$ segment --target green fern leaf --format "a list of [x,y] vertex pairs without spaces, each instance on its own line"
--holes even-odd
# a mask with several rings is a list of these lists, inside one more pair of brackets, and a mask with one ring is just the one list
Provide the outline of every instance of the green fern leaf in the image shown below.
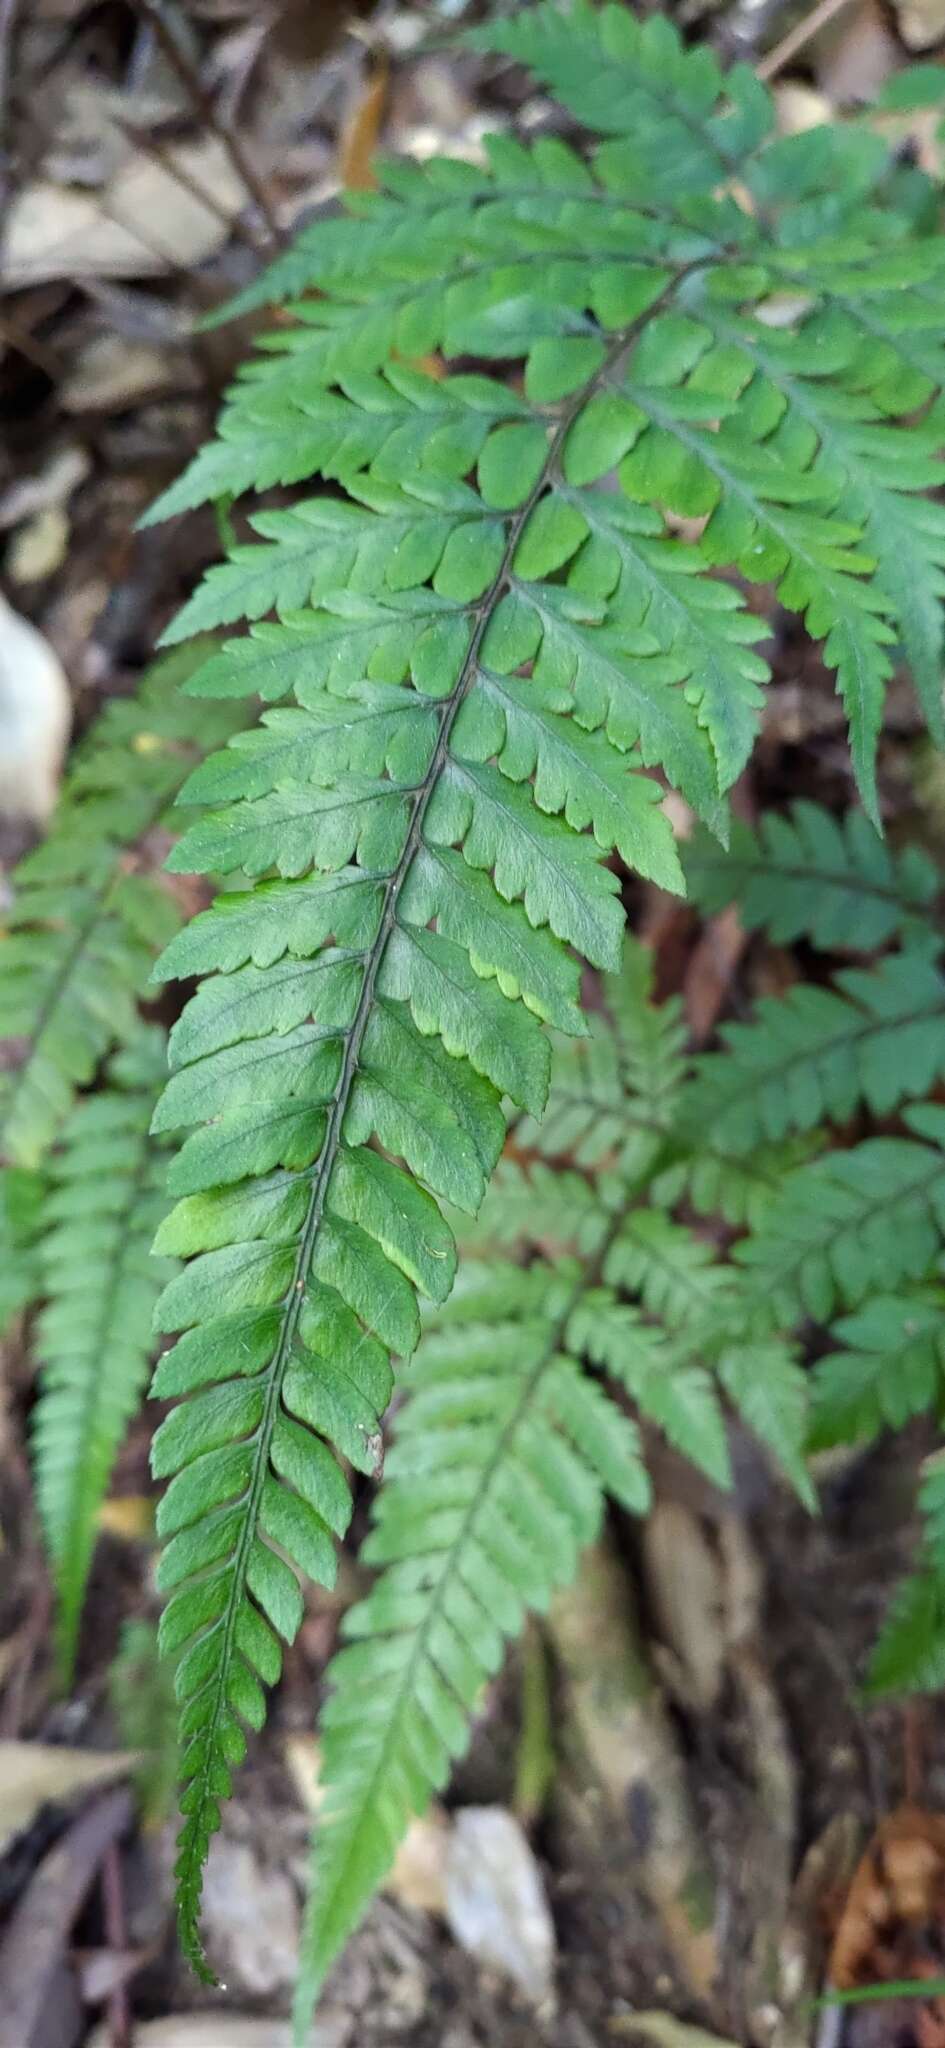
[[583,1277],[537,1265],[526,1271],[508,1267],[497,1298],[492,1276],[467,1267],[463,1295],[453,1298],[442,1333],[427,1336],[411,1367],[410,1385],[364,1558],[383,1569],[370,1595],[345,1618],[346,1647],[330,1671],[335,1690],[322,1718],[326,1802],[319,1819],[315,1867],[304,1941],[305,1965],[298,2005],[303,2012],[391,1862],[411,1814],[425,1806],[465,1746],[470,1710],[528,1609],[545,1609],[553,1589],[573,1575],[579,1552],[599,1528],[604,1485],[636,1513],[646,1505],[647,1490],[634,1427],[581,1372],[566,1350],[568,1324],[582,1295]]
[[672,1122],[684,1071],[682,1010],[677,1000],[657,1007],[652,1001],[652,958],[647,948],[627,937],[621,974],[605,978],[606,1013],[588,1018],[588,1036],[575,1042],[556,1044],[553,1084],[544,1116],[539,1122],[524,1117],[515,1126],[516,1144],[523,1150],[535,1149],[548,1158],[570,1157],[583,1168],[612,1162],[630,1177],[648,1170]]
[[871,1693],[877,1694],[940,1690],[945,1676],[945,1475],[942,1452],[926,1461],[918,1501],[925,1523],[920,1568],[902,1584],[893,1602],[871,1660],[868,1682]]
[[712,1129],[717,1141],[733,1152],[746,1152],[764,1141],[779,1140],[791,1131],[807,1131],[826,1118],[843,1123],[861,1100],[877,1115],[889,1114],[907,1097],[929,1089],[945,1068],[945,980],[928,960],[913,954],[886,958],[871,970],[848,969],[836,975],[836,991],[801,983],[784,997],[759,1002],[756,1023],[723,1026],[724,1053],[703,1057],[681,1108],[682,1128],[696,1140],[701,1129]]
[[147,1132],[165,1056],[162,1033],[142,1034],[110,1062],[107,1087],[74,1106],[49,1167],[49,1186],[43,1202],[42,1289],[45,1299],[36,1330],[41,1382],[30,1429],[36,1494],[57,1594],[56,1638],[60,1677],[67,1682],[73,1667],[82,1606],[96,1538],[97,1519],[120,1444],[146,1385],[154,1306],[168,1270],[149,1255],[156,1224],[166,1205],[162,1189],[164,1161]]
[[808,1423],[808,1396],[806,1376],[787,1346],[777,1341],[755,1341],[725,1347],[715,1364],[719,1382],[749,1428],[771,1450],[805,1505],[814,1508],[815,1496],[803,1455]]
[[913,1416],[930,1411],[941,1391],[945,1354],[945,1297],[930,1290],[897,1296],[876,1294],[855,1314],[837,1319],[832,1330],[847,1348],[818,1359],[813,1371],[811,1438],[814,1449],[874,1439],[885,1427],[900,1428]]
[[886,1289],[893,1290],[903,1281],[920,1281],[926,1278],[938,1253],[945,1220],[945,1110],[933,1103],[907,1108],[903,1119],[919,1140],[878,1137],[814,1161],[789,1175],[757,1234],[736,1248],[736,1255],[750,1271],[754,1284],[792,1318],[800,1307],[822,1323],[829,1318],[838,1300],[855,1308],[874,1290],[879,1273]]
[[40,1276],[38,1241],[41,1227],[45,1189],[44,1177],[36,1170],[8,1167],[0,1170],[0,1339],[4,1335],[13,1317],[38,1296]]
[[766,811],[756,833],[736,820],[730,849],[725,851],[701,832],[685,850],[684,862],[687,885],[701,909],[712,915],[734,901],[747,928],[764,930],[775,943],[788,943],[804,936],[823,949],[872,951],[902,934],[911,940],[922,936],[939,890],[935,865],[920,847],[910,846],[894,854],[859,811],[850,810],[840,822],[820,806],[798,800],[787,815]]
[[867,1681],[869,1692],[875,1696],[921,1692],[939,1693],[945,1680],[945,1576],[928,1566],[909,1576],[898,1588],[871,1657]]
[[133,871],[132,850],[164,817],[204,746],[218,746],[235,723],[231,712],[189,704],[177,694],[178,685],[201,659],[199,647],[157,662],[133,699],[112,701],[74,755],[49,837],[14,869],[14,906],[5,919],[10,932],[0,950],[0,1036],[17,1039],[17,1056],[0,1080],[0,1156],[20,1166],[38,1166],[66,1119],[77,1089],[87,1084],[110,1047],[133,1037],[138,1029],[137,999],[144,993],[154,959],[181,917],[170,891],[150,876]]
[[[724,836],[726,793],[752,747],[764,678],[757,621],[715,568],[775,586],[838,671],[864,803],[875,811],[873,755],[892,649],[912,631],[863,531],[877,509],[860,484],[870,405],[884,411],[877,455],[900,529],[922,538],[924,587],[937,575],[938,517],[927,512],[928,438],[914,377],[897,409],[890,363],[930,349],[928,318],[906,330],[896,306],[941,295],[941,247],[912,204],[875,205],[888,154],[877,138],[807,141],[807,161],[773,137],[772,100],[752,74],[687,50],[670,26],[579,3],[520,12],[489,30],[496,47],[526,59],[598,138],[585,156],[554,138],[490,143],[485,164],[383,165],[379,190],[310,227],[241,303],[308,292],[231,387],[219,436],[157,512],[282,481],[305,486],[296,503],[247,513],[247,526],[167,635],[278,613],[208,662],[193,691],[225,700],[255,691],[276,710],[197,774],[184,797],[214,807],[185,834],[172,866],[234,876],[237,889],[171,944],[163,971],[207,976],[173,1033],[171,1078],[155,1127],[195,1126],[172,1173],[179,1204],[160,1242],[191,1261],[165,1294],[160,1323],[185,1334],[158,1373],[161,1392],[182,1398],[155,1441],[155,1471],[172,1480],[163,1505],[166,1646],[179,1652],[187,1785],[179,1876],[184,1942],[198,1964],[199,1870],[231,1776],[300,1616],[297,1571],[328,1579],[350,1504],[334,1451],[370,1472],[394,1354],[409,1357],[420,1333],[416,1291],[441,1302],[453,1278],[453,1241],[438,1205],[476,1210],[501,1149],[509,1111],[541,1112],[549,1058],[542,1025],[575,1029],[578,962],[616,967],[623,921],[613,851],[638,874],[673,888],[680,871],[656,769]],[[891,1043],[930,1087],[941,1071],[939,978],[922,962],[907,995],[892,961],[809,1007],[790,1005],[792,1086],[771,1080],[758,1130],[738,1104],[701,1117],[722,1160],[842,1108],[839,1041],[857,1042],[857,1091],[878,1107],[899,1102]],[[666,1128],[678,1079],[678,1022],[648,1020],[632,1034],[617,1017],[618,1066],[636,1093],[637,1137],[612,1118],[614,1154],[600,1148],[613,1060],[596,1031],[583,1058],[594,1098],[581,1130],[582,1155],[616,1170],[567,1214],[537,1168],[522,1194],[505,1175],[490,1230],[511,1239],[528,1199],[547,1226],[541,1245],[591,1256],[618,1198],[696,1152],[691,1124]],[[714,1291],[698,1240],[634,1210],[612,1251],[650,1313]],[[850,401],[824,409],[824,447],[803,411],[821,398],[809,351],[830,312],[847,322],[836,380]],[[799,298],[796,360],[766,355],[765,301],[785,288]],[[860,339],[869,318],[896,331],[860,402]],[[791,1438],[796,1403],[786,1368],[762,1431]],[[450,374],[469,357],[503,366],[499,376]],[[748,1170],[733,1166],[730,1199],[748,1205]],[[403,366],[439,350],[443,378]],[[697,543],[674,538],[677,516],[701,523]],[[702,1078],[686,1096],[693,1114],[712,1092]]]

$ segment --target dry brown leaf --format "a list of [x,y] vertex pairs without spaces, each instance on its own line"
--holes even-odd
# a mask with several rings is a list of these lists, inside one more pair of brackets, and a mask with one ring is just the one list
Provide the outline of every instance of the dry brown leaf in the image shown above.
[[842,1990],[916,1974],[927,1944],[923,1937],[933,1929],[940,1939],[945,1923],[945,1814],[932,1813],[904,1802],[879,1826],[857,1866],[834,1937],[828,1968],[828,1982]]
[[373,166],[387,104],[389,76],[386,64],[381,61],[367,79],[342,128],[339,146],[339,171],[343,185],[352,190],[374,190],[377,182]]
[[43,580],[56,572],[65,560],[71,528],[68,514],[61,505],[50,505],[37,512],[17,529],[7,549],[4,564],[5,573],[14,585],[27,585]]
[[[161,163],[141,152],[124,163],[100,195],[39,180],[22,188],[11,204],[0,252],[0,282],[9,290],[55,278],[135,277],[159,274],[203,262],[226,242],[228,229],[217,213]],[[197,143],[180,144],[173,153],[183,178],[204,189],[225,214],[235,215],[245,201],[244,187],[222,142],[212,135]]]
[[98,1516],[98,1529],[125,1541],[134,1542],[147,1540],[154,1535],[154,1503],[150,1497],[141,1495],[126,1495],[107,1498],[101,1505]]
[[945,0],[893,0],[893,7],[900,35],[908,50],[912,52],[928,51],[945,36]]
[[859,4],[848,8],[820,34],[814,46],[816,83],[833,107],[849,107],[873,100],[885,81],[899,66],[900,58],[895,38],[887,24],[877,0],[859,0]]
[[132,1752],[100,1752],[18,1741],[0,1741],[0,1853],[30,1824],[44,1804],[62,1804],[95,1787],[104,1786],[130,1774],[139,1760]]
[[682,2021],[667,2013],[656,2011],[644,2011],[617,2015],[610,2023],[610,2031],[622,2035],[636,2035],[655,2044],[655,2048],[735,2048],[733,2043],[702,2028]]
[[699,1047],[711,1036],[730,991],[735,971],[747,942],[747,936],[740,923],[736,906],[731,906],[708,921],[691,957],[687,971],[683,995],[686,1018],[693,1043]]
[[80,351],[58,393],[59,403],[67,413],[121,412],[139,401],[169,388],[187,388],[192,381],[189,365],[181,361],[180,356],[146,343],[129,341],[118,334],[104,333],[92,338]]

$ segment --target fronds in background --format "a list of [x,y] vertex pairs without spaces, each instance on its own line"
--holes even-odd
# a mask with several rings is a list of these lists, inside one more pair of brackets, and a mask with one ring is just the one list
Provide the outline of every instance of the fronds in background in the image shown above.
[[137,1774],[137,1790],[145,1826],[157,1830],[165,1826],[173,1810],[179,1769],[178,1714],[171,1667],[160,1655],[156,1623],[149,1619],[139,1618],[126,1621],[109,1674],[109,1696],[124,1748],[142,1757]]
[[529,1610],[545,1610],[552,1591],[572,1579],[581,1549],[597,1535],[606,1494],[638,1514],[650,1497],[639,1432],[626,1403],[723,1489],[732,1483],[723,1404],[729,1401],[775,1453],[805,1501],[812,1497],[803,1459],[806,1408],[803,1375],[750,1285],[705,1242],[650,1201],[673,1146],[674,1109],[684,1077],[678,1004],[653,1005],[648,953],[628,941],[625,975],[609,979],[591,1039],[559,1050],[544,1124],[516,1127],[516,1154],[534,1140],[570,1167],[509,1159],[499,1167],[474,1229],[475,1256],[463,1259],[450,1301],[426,1317],[428,1329],[410,1371],[363,1561],[382,1568],[374,1589],[343,1623],[349,1642],[329,1671],[334,1691],[323,1715],[325,1806],[317,1828],[300,2005],[302,2013],[390,1864],[412,1814],[443,1788],[467,1738],[470,1711]]
[[[731,1480],[724,1410],[729,1406],[774,1452],[804,1500],[811,1500],[804,1450],[869,1438],[940,1406],[945,1378],[945,1295],[936,1280],[945,1236],[945,1109],[909,1103],[945,1058],[932,910],[939,889],[934,867],[914,848],[893,863],[880,843],[808,806],[801,820],[766,821],[765,856],[798,862],[797,835],[848,896],[844,935],[856,945],[901,937],[908,948],[866,972],[839,970],[839,993],[807,989],[760,1003],[755,1023],[724,1028],[725,1049],[686,1063],[678,1002],[653,1006],[648,954],[629,943],[624,976],[610,981],[584,1041],[559,1044],[546,1118],[514,1124],[514,1156],[499,1166],[448,1304],[433,1313],[410,1375],[363,1560],[381,1568],[375,1588],[344,1622],[348,1642],[329,1672],[334,1689],[323,1718],[326,1803],[316,1836],[301,2012],[389,1866],[409,1819],[445,1782],[467,1739],[469,1712],[523,1619],[573,1574],[578,1549],[596,1535],[605,1491],[637,1512],[647,1496],[639,1442],[625,1409],[589,1369],[598,1366],[639,1416],[722,1487]],[[919,1572],[902,1587],[874,1658],[872,1684],[903,1689],[939,1683],[945,1587],[938,1467],[933,1463],[921,1493],[928,1531]],[[770,1071],[779,1133],[845,1120],[861,1104],[885,1115],[899,1105],[907,1136],[872,1137],[803,1162],[772,1149],[764,1088],[753,1077]],[[698,1184],[738,1195],[745,1199],[730,1220],[752,1226],[727,1260],[669,1211]],[[754,846],[744,835],[729,857],[714,856],[708,882],[713,907],[739,899],[757,880]],[[838,1344],[812,1367],[810,1425],[805,1377],[785,1336],[808,1314],[830,1324]],[[900,994],[908,986],[928,1037],[903,1062]],[[811,1035],[797,996],[821,998],[834,1035]],[[813,894],[804,923],[821,926],[826,904]],[[891,1034],[872,1021],[892,1015]]]
[[237,721],[223,709],[193,704],[178,689],[201,656],[196,648],[157,661],[132,698],[112,700],[75,752],[48,838],[17,865],[11,877],[13,901],[0,936],[0,1036],[18,1040],[16,1062],[0,1075],[0,1162],[36,1168],[61,1129],[77,1090],[88,1084],[109,1048],[134,1036],[138,1028],[137,1000],[145,994],[153,960],[181,921],[181,912],[167,884],[145,869],[139,854],[147,835],[162,826],[183,781],[205,749],[219,744]]
[[[183,912],[170,887],[153,871],[175,796],[206,747],[219,744],[238,722],[232,711],[182,698],[179,686],[207,651],[207,644],[158,660],[133,697],[112,700],[73,756],[49,836],[12,871],[13,903],[0,938],[0,1034],[12,1040],[12,1058],[0,1077],[0,1333],[15,1310],[46,1300],[38,1325],[39,1395],[33,1422],[33,1457],[39,1506],[56,1587],[60,1673],[65,1679],[71,1666],[98,1514],[120,1440],[142,1397],[153,1343],[153,1308],[164,1268],[148,1257],[156,1223],[166,1206],[160,1195],[166,1164],[147,1132],[166,1059],[165,1034],[143,1030],[138,1003],[147,996],[154,957],[178,926]],[[102,1084],[94,1096],[75,1098],[97,1078]]]
[[118,1450],[147,1384],[155,1303],[168,1274],[167,1264],[150,1256],[156,1227],[167,1205],[163,1189],[167,1161],[150,1135],[150,1122],[166,1056],[163,1032],[143,1030],[110,1060],[103,1089],[75,1104],[49,1165],[40,1250],[42,1308],[37,1324],[36,1347],[40,1367],[39,1395],[31,1415],[32,1458],[37,1501],[56,1589],[58,1662],[63,1682],[70,1678],[99,1515]]
[[702,831],[685,850],[684,865],[689,892],[708,916],[737,900],[741,921],[751,930],[761,929],[778,945],[805,938],[820,949],[871,951],[902,935],[921,943],[941,889],[933,860],[917,845],[896,852],[877,834],[861,810],[850,810],[840,820],[817,804],[798,800],[787,813],[773,811],[763,814],[756,832],[738,820],[733,823],[730,848],[725,850]]
[[42,1174],[23,1168],[10,1168],[0,1172],[0,1339],[4,1335],[14,1315],[35,1299],[39,1291],[40,1277],[38,1246],[45,1189]]
[[[774,1197],[734,1256],[785,1324],[812,1318],[834,1340],[811,1367],[811,1449],[866,1442],[921,1415],[940,1416],[945,1389],[945,1296],[941,1284],[945,1238],[945,1107],[919,1099],[945,1075],[945,983],[941,974],[940,878],[927,854],[915,846],[892,854],[854,812],[839,822],[807,803],[764,819],[758,836],[742,830],[728,855],[697,842],[687,855],[687,878],[704,908],[715,910],[730,902],[774,938],[801,937],[834,950],[898,946],[866,970],[839,969],[830,988],[804,985],[758,1004],[754,1022],[722,1027],[726,1050],[704,1057],[684,1094],[680,1118],[692,1137],[709,1125],[747,1148],[763,1133],[805,1130],[824,1119],[834,1122],[833,1147],[782,1176]],[[874,1689],[920,1690],[940,1684],[945,1642],[945,1553],[940,1466],[933,1460],[919,1497],[927,1523],[919,1569],[901,1588],[877,1646],[870,1679]],[[842,1142],[851,1120],[867,1111],[884,1121],[884,1133]]]

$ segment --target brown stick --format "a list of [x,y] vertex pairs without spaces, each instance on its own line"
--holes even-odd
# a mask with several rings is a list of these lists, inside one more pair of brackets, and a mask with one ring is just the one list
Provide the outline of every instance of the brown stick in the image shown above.
[[263,218],[273,241],[280,245],[284,238],[267,190],[247,155],[241,141],[220,118],[213,99],[204,86],[196,69],[182,49],[166,15],[162,0],[134,0],[137,8],[154,32],[172,67],[189,95],[205,126],[220,140]]
[[229,231],[239,236],[254,253],[259,254],[259,243],[252,230],[239,214],[231,215],[206,185],[191,172],[183,167],[168,146],[150,137],[133,122],[119,115],[112,115],[113,121],[135,149],[153,161],[214,216]]
[[626,1839],[633,1880],[658,1914],[668,1946],[686,1987],[711,2011],[720,1968],[715,1931],[715,1884],[690,1799],[683,1762],[663,1702],[640,1643],[630,1584],[612,1549],[602,1543],[583,1557],[576,1584],[554,1600],[548,1630],[564,1678],[565,1738],[575,1769],[604,1799],[615,1840]]
[[49,1985],[62,1958],[72,1924],[100,1866],[107,1847],[127,1830],[134,1811],[130,1793],[119,1789],[92,1803],[47,1854],[9,1919],[0,1946],[0,2048],[23,2048],[31,2041],[46,2003]]
[[755,68],[758,78],[766,82],[772,78],[825,26],[849,4],[851,0],[819,0],[819,4],[801,21],[792,28],[767,56],[760,60]]
[[[120,1851],[116,1839],[112,1838],[105,1851],[101,1874],[105,1932],[108,1944],[117,1954],[124,1951],[127,1939]],[[114,1985],[109,1997],[107,2015],[111,2048],[129,2048],[131,2023],[130,2009],[126,1982],[122,1980]]]

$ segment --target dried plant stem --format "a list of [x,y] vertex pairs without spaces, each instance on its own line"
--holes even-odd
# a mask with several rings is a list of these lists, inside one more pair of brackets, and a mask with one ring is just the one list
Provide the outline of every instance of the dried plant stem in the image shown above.
[[664,1704],[640,1643],[630,1584],[612,1548],[603,1543],[584,1555],[575,1584],[554,1600],[548,1627],[563,1679],[566,1742],[575,1771],[605,1799],[609,1827],[625,1833],[635,1883],[657,1913],[668,1945],[685,1986],[710,2010],[720,1971],[715,1931],[715,1884],[691,1801],[683,1763]]
[[188,93],[205,126],[221,142],[264,220],[272,240],[281,244],[283,237],[268,191],[248,157],[240,139],[220,118],[212,97],[206,89],[195,67],[180,46],[176,33],[171,26],[162,0],[136,0],[137,9],[153,30],[172,67]]
[[150,137],[134,123],[119,116],[113,116],[116,125],[138,152],[147,156],[213,215],[230,232],[234,233],[257,254],[259,249],[258,240],[252,229],[239,214],[231,214],[200,179],[182,165],[168,146]]
[[770,81],[824,27],[850,4],[850,0],[819,0],[819,4],[789,31],[779,43],[755,66],[757,76],[763,81]]

